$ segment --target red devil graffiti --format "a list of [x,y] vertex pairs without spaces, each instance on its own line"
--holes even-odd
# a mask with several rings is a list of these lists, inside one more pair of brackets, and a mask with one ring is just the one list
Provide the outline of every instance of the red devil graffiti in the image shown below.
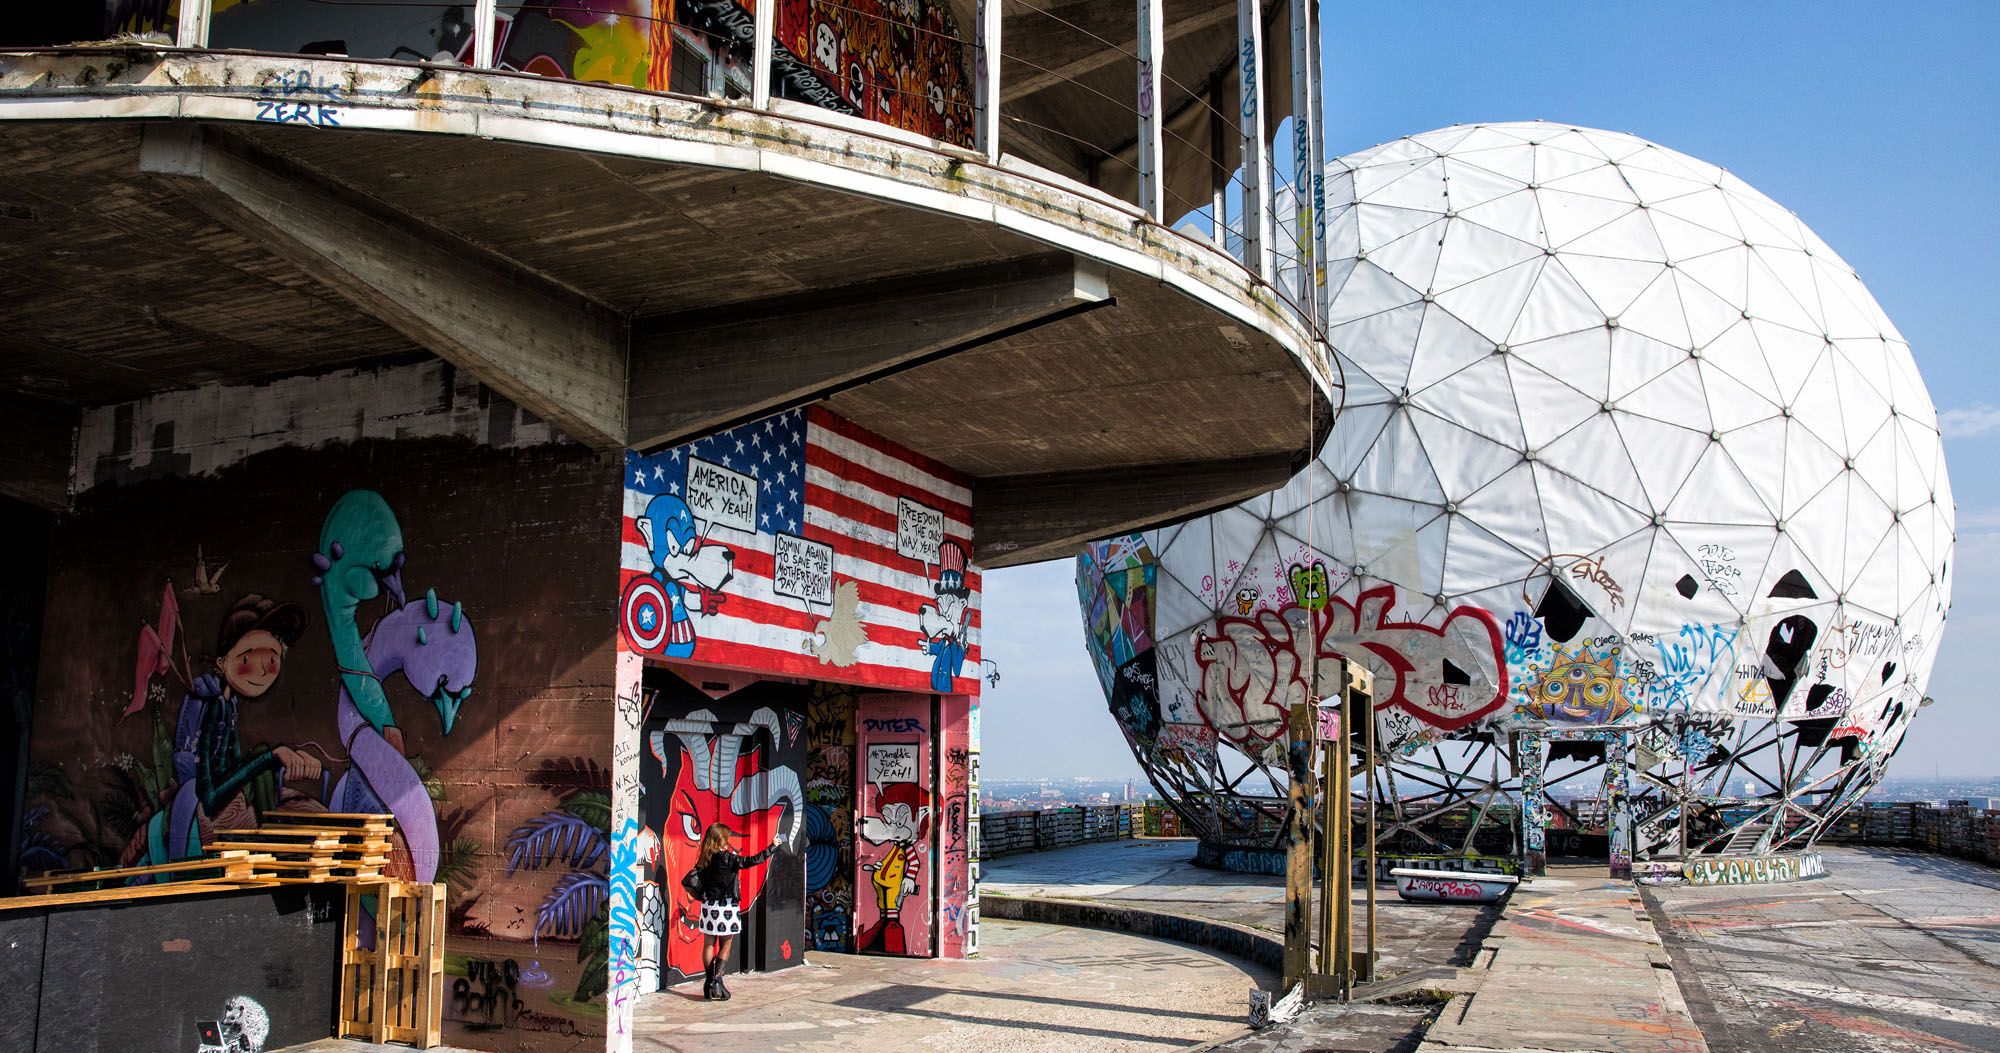
[[[719,821],[732,831],[733,848],[748,853],[777,839],[793,845],[802,827],[804,798],[798,773],[790,767],[766,767],[766,756],[780,735],[779,717],[771,708],[759,708],[743,723],[719,726],[711,711],[697,710],[650,733],[650,750],[665,774],[674,776],[661,842],[666,879],[659,883],[668,896],[665,964],[685,978],[701,970],[701,939],[695,924],[700,909],[680,886],[680,879],[695,863],[703,830]],[[768,861],[740,872],[741,903],[746,916],[758,899],[768,872]]]

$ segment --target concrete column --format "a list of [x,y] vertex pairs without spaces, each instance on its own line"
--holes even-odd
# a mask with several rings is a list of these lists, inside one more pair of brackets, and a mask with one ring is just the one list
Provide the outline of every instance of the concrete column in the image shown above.
[[[651,866],[640,846],[642,821],[639,805],[643,661],[640,654],[626,650],[621,637],[616,658],[614,734],[612,746],[611,825],[613,840],[607,909],[610,950],[608,962],[606,1053],[631,1053],[636,1004],[659,980],[661,938],[667,934],[648,931],[656,920],[641,911],[640,892],[652,881]],[[650,902],[661,902],[655,886]]]
[[978,0],[976,35],[977,50],[975,87],[977,112],[977,147],[990,163],[997,163],[1000,155],[1001,71],[1002,41],[1002,0]]
[[1137,84],[1138,152],[1140,207],[1157,223],[1165,219],[1163,135],[1160,80],[1163,69],[1163,9],[1165,0],[1137,0]]
[[1629,796],[1629,738],[1623,733],[1611,733],[1606,744],[1606,784],[1610,877],[1614,879],[1629,879],[1632,875],[1632,836],[1633,828]]
[[1298,306],[1308,320],[1317,319],[1316,244],[1315,233],[1317,226],[1312,180],[1317,168],[1315,149],[1317,134],[1315,120],[1319,90],[1314,61],[1316,38],[1313,32],[1317,5],[1311,0],[1289,0],[1290,43],[1292,51],[1292,138],[1295,198],[1293,246],[1299,261],[1299,284],[1294,293]]
[[1238,55],[1243,201],[1244,264],[1259,277],[1270,281],[1274,274],[1271,246],[1272,216],[1269,195],[1269,157],[1265,125],[1263,64],[1264,50],[1261,0],[1238,0]]
[[754,23],[752,106],[759,110],[768,109],[772,98],[771,83],[774,55],[775,12],[776,0],[755,0]]
[[496,0],[476,0],[474,8],[474,44],[473,65],[477,68],[486,69],[494,66],[496,42],[495,35]]
[[211,0],[183,0],[176,32],[176,45],[186,48],[206,48],[208,43],[211,8]]
[[1522,787],[1522,839],[1523,851],[1522,868],[1523,876],[1546,874],[1545,833],[1548,819],[1544,794],[1544,737],[1537,731],[1522,731],[1517,738],[1517,761]]
[[1330,317],[1330,293],[1326,279],[1326,266],[1328,258],[1325,193],[1326,131],[1324,95],[1323,48],[1319,3],[1314,0],[1311,11],[1309,56],[1311,71],[1310,113],[1312,121],[1310,190],[1313,213],[1312,268],[1313,300],[1316,320]]

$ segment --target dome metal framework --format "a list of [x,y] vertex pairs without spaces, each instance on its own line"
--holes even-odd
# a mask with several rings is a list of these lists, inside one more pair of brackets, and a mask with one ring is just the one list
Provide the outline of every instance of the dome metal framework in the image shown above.
[[[1344,658],[1370,672],[1381,765],[1369,779],[1388,835],[1415,850],[1540,858],[1546,832],[1603,826],[1618,857],[1798,851],[1879,779],[1921,703],[1949,606],[1953,508],[1934,409],[1906,343],[1849,265],[1791,213],[1724,170],[1630,135],[1534,122],[1453,127],[1393,141],[1327,166],[1327,331],[1346,379],[1346,404],[1318,458],[1281,489],[1200,519],[1092,545],[1077,566],[1088,645],[1115,716],[1147,773],[1205,839],[1219,846],[1274,845],[1283,778],[1278,749],[1289,707],[1330,694],[1327,659]],[[1553,792],[1581,784],[1586,812]]]

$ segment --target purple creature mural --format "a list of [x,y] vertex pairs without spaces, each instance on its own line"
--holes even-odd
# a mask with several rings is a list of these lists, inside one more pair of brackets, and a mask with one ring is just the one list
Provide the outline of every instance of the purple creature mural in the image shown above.
[[[438,706],[443,729],[449,734],[460,706],[471,693],[477,666],[477,648],[470,621],[465,618],[461,603],[444,604],[432,590],[421,600],[413,601],[386,614],[363,640],[371,671],[379,681],[399,674]],[[414,880],[427,883],[435,877],[440,849],[434,808],[423,781],[405,754],[366,720],[344,685],[338,699],[338,727],[352,764],[334,786],[326,804],[330,810],[340,812],[391,812],[410,852]]]

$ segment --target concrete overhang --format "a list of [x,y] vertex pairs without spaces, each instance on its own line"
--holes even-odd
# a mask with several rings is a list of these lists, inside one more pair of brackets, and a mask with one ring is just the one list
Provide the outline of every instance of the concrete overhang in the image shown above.
[[[255,380],[408,355],[436,354],[593,446],[657,443],[810,400],[976,478],[981,561],[997,567],[1065,554],[1081,539],[1197,513],[1279,484],[1323,439],[1340,397],[1324,347],[1274,291],[1213,245],[1163,229],[1128,203],[1004,155],[1000,162],[893,129],[784,103],[771,111],[525,76],[408,64],[174,50],[68,50],[0,55],[0,269],[0,389],[71,409],[211,382]],[[1127,474],[1173,496],[1170,501],[1117,484]],[[837,337],[842,357],[812,354],[816,339]]]

